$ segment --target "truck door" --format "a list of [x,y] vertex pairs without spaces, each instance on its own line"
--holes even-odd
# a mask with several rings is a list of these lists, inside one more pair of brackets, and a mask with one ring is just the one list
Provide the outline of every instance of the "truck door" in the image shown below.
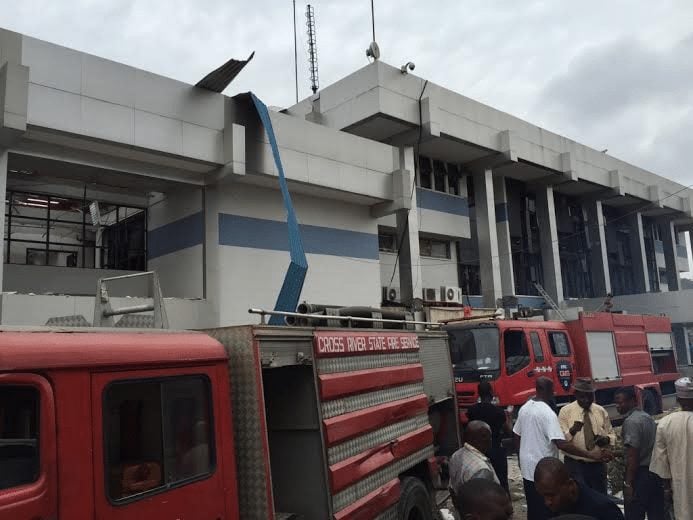
[[515,405],[524,404],[528,397],[534,394],[534,379],[537,374],[534,368],[535,364],[530,355],[526,331],[520,328],[516,329],[505,329],[503,336],[503,350],[504,370],[506,375],[504,387],[507,398],[502,400]]
[[101,519],[230,520],[225,513],[225,493],[221,466],[217,467],[217,448],[224,444],[218,429],[214,427],[216,417],[221,421],[218,399],[213,397],[221,391],[214,388],[215,375],[214,367],[106,373],[92,375],[92,406],[94,426],[94,461],[96,517]]
[[11,519],[54,520],[57,516],[57,484],[55,410],[52,389],[47,380],[34,374],[1,374],[0,379],[0,518]]

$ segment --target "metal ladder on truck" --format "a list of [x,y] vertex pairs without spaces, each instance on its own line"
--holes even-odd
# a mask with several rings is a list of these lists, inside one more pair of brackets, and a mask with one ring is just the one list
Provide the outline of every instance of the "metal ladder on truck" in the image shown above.
[[557,304],[545,290],[542,285],[537,282],[533,282],[535,287],[539,293],[554,311],[556,311],[563,321],[567,321],[567,317],[563,312],[558,306]]
[[[144,328],[168,329],[168,321],[157,272],[151,271],[98,279],[95,303],[93,327]],[[149,293],[153,302],[139,305],[117,308],[112,307],[108,292],[107,283],[119,280],[133,279],[139,277],[149,277]],[[119,321],[115,323],[114,316],[123,316]],[[141,314],[146,312],[152,312],[151,315]]]

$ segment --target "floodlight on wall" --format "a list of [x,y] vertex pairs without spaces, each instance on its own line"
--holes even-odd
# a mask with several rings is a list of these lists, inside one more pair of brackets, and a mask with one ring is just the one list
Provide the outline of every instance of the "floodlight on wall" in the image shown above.
[[373,58],[373,60],[378,60],[380,57],[380,50],[378,44],[374,41],[372,41],[366,51],[366,56],[370,58]]

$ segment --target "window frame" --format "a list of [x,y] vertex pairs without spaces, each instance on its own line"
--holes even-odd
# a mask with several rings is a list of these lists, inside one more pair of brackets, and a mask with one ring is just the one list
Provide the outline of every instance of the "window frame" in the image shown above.
[[[567,332],[559,330],[550,330],[546,331],[548,343],[551,353],[555,357],[566,358],[572,356],[572,349]],[[557,354],[554,347],[554,343],[552,339],[552,334],[561,334],[564,336],[568,352],[565,354]]]
[[[541,363],[545,362],[545,358],[542,344],[540,335],[538,330],[533,330],[529,332],[530,338],[530,342],[532,345],[532,351],[535,363]],[[537,345],[541,358],[537,357]],[[534,337],[537,341],[537,344],[535,346]]]
[[9,386],[27,386],[36,389],[38,393],[38,413],[37,422],[39,461],[39,473],[37,479],[33,482],[20,485],[0,490],[0,509],[8,513],[17,512],[22,512],[33,504],[40,505],[41,509],[48,511],[57,511],[57,466],[55,416],[55,407],[52,388],[46,379],[36,374],[26,373],[0,374],[0,385]]
[[[42,249],[46,251],[45,264],[38,264],[42,267],[56,267],[49,263],[49,253],[67,247],[81,254],[81,260],[74,266],[58,266],[92,269],[138,270],[119,265],[117,257],[113,266],[109,264],[108,251],[112,249],[120,253],[135,252],[142,255],[143,267],[140,271],[146,271],[148,264],[148,208],[144,207],[108,203],[104,201],[97,202],[114,207],[115,221],[110,225],[104,227],[104,232],[111,230],[115,233],[121,229],[119,226],[127,226],[132,219],[141,215],[143,236],[141,247],[130,247],[132,244],[119,244],[117,235],[115,247],[111,247],[106,242],[99,246],[84,239],[87,229],[91,229],[92,225],[87,217],[88,211],[82,211],[81,220],[71,220],[59,217],[66,212],[52,207],[53,201],[63,201],[83,205],[86,201],[74,197],[8,188],[6,194],[10,203],[5,205],[6,232],[4,239],[3,261],[8,264],[19,265],[34,265],[20,262],[10,262],[13,243],[37,245],[29,249]],[[45,239],[38,240],[19,238],[12,239],[13,220],[40,223],[45,226]],[[27,205],[14,201],[18,196],[27,199],[32,196],[46,200],[45,214],[41,216],[19,215],[12,215],[12,207]],[[57,224],[68,224],[81,229],[82,243],[70,243],[51,236],[53,227]],[[135,210],[134,214],[128,215],[128,210]],[[93,262],[87,260],[88,255],[93,258]],[[102,267],[97,267],[97,258],[101,260],[98,264]],[[51,214],[57,212],[57,218]]]
[[[451,260],[452,258],[450,241],[427,237],[419,237],[419,246],[420,256],[425,258],[429,258],[443,260]],[[433,244],[435,243],[444,244],[446,252],[445,256],[433,255]],[[431,254],[425,254],[422,252],[424,248],[421,245],[425,243],[430,243],[430,250]]]
[[[132,377],[124,379],[115,379],[104,385],[101,394],[101,407],[102,449],[104,496],[110,505],[116,507],[126,506],[150,497],[184,487],[190,484],[210,479],[216,474],[218,466],[218,460],[215,423],[215,411],[213,385],[212,381],[208,374],[201,372],[142,377]],[[109,430],[106,426],[107,400],[107,394],[113,386],[136,383],[150,383],[159,382],[160,386],[161,422],[161,435],[162,455],[161,466],[163,485],[155,488],[120,499],[111,498],[108,478],[111,468],[108,451],[109,447]],[[209,472],[179,480],[172,484],[166,484],[165,460],[165,443],[168,438],[164,430],[166,414],[164,405],[165,395],[162,389],[165,381],[198,379],[203,381],[206,388],[208,400],[210,442],[209,451],[211,460]]]
[[[524,329],[508,328],[503,331],[502,340],[503,370],[507,376],[513,376],[520,373],[531,366],[532,362],[532,357],[531,355],[526,332]],[[507,364],[508,360],[506,342],[506,335],[509,333],[520,333],[525,345],[527,356],[527,362],[511,373],[508,370],[508,366]]]

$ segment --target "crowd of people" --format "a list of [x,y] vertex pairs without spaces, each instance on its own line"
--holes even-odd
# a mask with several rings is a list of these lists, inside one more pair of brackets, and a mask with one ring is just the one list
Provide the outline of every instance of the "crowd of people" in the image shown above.
[[675,389],[681,410],[669,414],[656,423],[653,418],[639,408],[635,389],[627,386],[616,390],[614,399],[618,411],[624,418],[621,431],[625,467],[623,486],[623,502],[625,514],[608,493],[606,464],[613,459],[617,439],[607,411],[595,402],[592,381],[583,377],[574,383],[575,401],[562,407],[558,413],[554,404],[553,380],[541,376],[536,382],[536,395],[521,407],[512,430],[508,413],[493,404],[492,386],[486,381],[479,384],[480,402],[468,410],[469,422],[465,428],[463,446],[452,455],[449,464],[451,496],[459,517],[464,520],[506,520],[513,517],[513,504],[509,493],[507,455],[501,443],[503,436],[512,433],[518,453],[529,520],[560,519],[633,520],[693,520],[693,380],[687,377],[676,380]]

